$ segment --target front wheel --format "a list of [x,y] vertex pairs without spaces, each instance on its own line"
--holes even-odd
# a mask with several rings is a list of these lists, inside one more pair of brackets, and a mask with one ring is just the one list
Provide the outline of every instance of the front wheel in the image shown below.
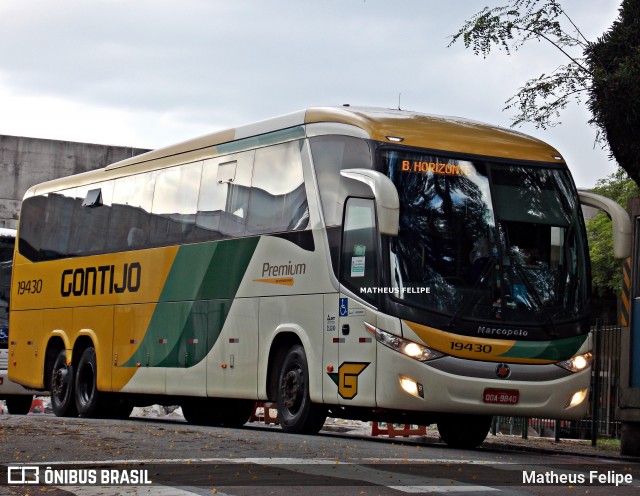
[[472,449],[477,447],[484,442],[491,426],[492,416],[474,415],[452,414],[443,419],[437,423],[439,433],[442,440],[449,446],[453,448],[466,449]]
[[55,360],[51,373],[50,383],[51,393],[51,405],[53,413],[59,417],[74,417],[78,414],[74,400],[73,387],[74,379],[73,368],[71,364],[67,365],[66,354],[66,350],[62,349],[58,354]]
[[283,430],[288,433],[316,434],[320,431],[326,419],[326,409],[319,405],[313,404],[310,399],[308,365],[304,348],[300,345],[294,345],[287,353],[280,372],[278,383],[277,407],[280,424]]

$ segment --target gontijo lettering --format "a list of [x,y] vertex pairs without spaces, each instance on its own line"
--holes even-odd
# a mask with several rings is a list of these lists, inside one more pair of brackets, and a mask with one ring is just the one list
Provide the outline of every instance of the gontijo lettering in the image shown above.
[[402,172],[415,172],[426,173],[431,172],[436,174],[449,175],[467,175],[468,173],[467,166],[450,163],[440,163],[424,161],[418,161],[402,160]]
[[106,265],[95,267],[89,267],[63,270],[61,278],[61,293],[62,297],[76,296],[99,295],[129,292],[133,293],[139,290],[141,282],[141,265],[138,261],[131,263],[125,263],[123,267],[112,265]]

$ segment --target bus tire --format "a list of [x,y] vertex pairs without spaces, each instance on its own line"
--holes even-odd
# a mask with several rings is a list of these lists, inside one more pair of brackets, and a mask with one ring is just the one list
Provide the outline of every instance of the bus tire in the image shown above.
[[89,345],[82,353],[78,363],[75,378],[75,404],[79,415],[86,418],[93,417],[98,413],[98,406],[100,393],[97,389],[97,377],[96,356],[95,349]]
[[278,381],[277,406],[279,420],[282,430],[288,433],[313,434],[319,433],[326,419],[326,409],[319,405],[314,404],[310,401],[308,364],[304,348],[300,345],[294,345],[287,353],[283,362]]
[[16,415],[25,415],[29,413],[33,400],[33,396],[27,395],[10,395],[5,398],[7,407],[9,411],[9,414]]
[[55,360],[52,368],[50,381],[51,395],[51,405],[53,413],[59,417],[74,417],[78,415],[74,399],[74,377],[72,365],[67,365],[66,354],[66,350],[62,349],[58,354]]
[[441,438],[449,447],[463,449],[474,449],[483,443],[488,433],[491,426],[492,416],[474,415],[454,414],[448,416],[437,423],[438,430]]

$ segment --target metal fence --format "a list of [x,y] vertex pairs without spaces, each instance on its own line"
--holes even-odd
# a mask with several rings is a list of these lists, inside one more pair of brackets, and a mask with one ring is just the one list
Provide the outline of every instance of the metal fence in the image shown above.
[[594,446],[597,438],[620,438],[620,424],[615,417],[615,412],[618,399],[619,373],[619,363],[621,339],[621,328],[617,325],[607,325],[599,323],[592,327],[592,332],[594,343],[594,360],[592,366],[592,375],[590,395],[590,407],[587,416],[582,420],[576,421],[515,417],[495,417],[492,430],[495,435],[498,431],[504,434],[521,435],[526,439],[528,435],[561,438],[591,439]]

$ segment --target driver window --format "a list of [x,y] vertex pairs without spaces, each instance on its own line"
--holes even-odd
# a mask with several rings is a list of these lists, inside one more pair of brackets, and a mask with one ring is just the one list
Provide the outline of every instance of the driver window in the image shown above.
[[352,291],[367,301],[375,303],[376,299],[377,277],[377,247],[376,224],[374,201],[370,199],[350,198],[346,204],[343,228],[342,258],[341,275],[342,283]]

